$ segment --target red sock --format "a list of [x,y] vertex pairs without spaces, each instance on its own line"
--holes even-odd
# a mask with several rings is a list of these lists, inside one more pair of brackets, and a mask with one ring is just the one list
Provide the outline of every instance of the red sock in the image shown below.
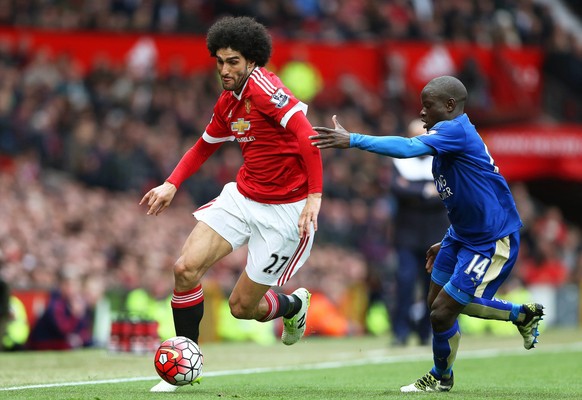
[[258,321],[265,322],[273,319],[278,317],[280,306],[280,300],[278,294],[271,289],[263,296],[267,301],[268,306],[268,310],[266,314]]

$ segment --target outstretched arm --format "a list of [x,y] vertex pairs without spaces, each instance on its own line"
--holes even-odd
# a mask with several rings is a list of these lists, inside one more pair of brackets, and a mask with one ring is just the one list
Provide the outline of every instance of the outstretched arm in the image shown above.
[[379,137],[347,132],[339,123],[335,114],[332,119],[334,123],[335,128],[317,127],[312,128],[319,133],[310,137],[313,145],[321,149],[330,148],[346,148],[353,147],[372,152],[397,158],[410,158],[425,155],[435,155],[437,150],[425,144],[417,138],[408,138],[393,136],[387,136]]

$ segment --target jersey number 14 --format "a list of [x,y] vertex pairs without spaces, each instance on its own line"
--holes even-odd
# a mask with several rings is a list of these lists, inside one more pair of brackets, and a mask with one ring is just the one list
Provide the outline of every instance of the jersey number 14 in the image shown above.
[[469,266],[465,269],[465,273],[468,274],[475,273],[477,280],[480,280],[485,273],[490,262],[490,259],[484,258],[480,261],[479,260],[481,256],[479,254],[475,254]]

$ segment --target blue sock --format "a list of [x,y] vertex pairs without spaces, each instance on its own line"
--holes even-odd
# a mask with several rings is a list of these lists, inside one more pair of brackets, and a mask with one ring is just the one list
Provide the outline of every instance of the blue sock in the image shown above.
[[523,310],[521,304],[516,304],[500,299],[494,297],[491,300],[482,298],[475,297],[465,308],[461,313],[471,316],[486,319],[492,319],[504,321],[510,321],[514,322],[518,320],[519,315]]
[[452,369],[456,356],[459,345],[461,334],[459,328],[458,321],[455,321],[455,324],[448,330],[444,332],[433,332],[433,354],[434,366],[430,372],[438,379],[446,378],[447,380],[452,374]]

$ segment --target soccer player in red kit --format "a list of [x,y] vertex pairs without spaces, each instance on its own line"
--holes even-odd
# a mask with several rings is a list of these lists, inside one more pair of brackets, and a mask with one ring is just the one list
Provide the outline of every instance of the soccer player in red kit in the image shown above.
[[[277,76],[264,68],[271,56],[271,39],[265,27],[249,17],[226,17],[217,21],[207,32],[207,48],[215,59],[224,90],[215,105],[213,115],[202,136],[185,154],[166,181],[145,194],[140,203],[148,205],[147,215],[158,215],[168,207],[180,185],[200,167],[224,142],[236,140],[240,145],[244,161],[234,182],[227,183],[219,196],[194,212],[198,222],[184,244],[181,255],[174,266],[175,285],[172,306],[176,334],[198,342],[199,325],[203,315],[203,294],[201,278],[213,264],[244,244],[248,244],[247,263],[230,296],[229,303],[232,315],[240,319],[252,319],[265,322],[282,316],[284,324],[282,342],[290,346],[303,336],[310,294],[305,288],[299,288],[290,295],[275,292],[271,287],[284,285],[307,260],[312,246],[322,195],[322,163],[319,149],[311,146],[309,138],[314,132],[306,116],[307,106],[294,97]],[[178,388],[161,380],[151,391],[173,391]]]

